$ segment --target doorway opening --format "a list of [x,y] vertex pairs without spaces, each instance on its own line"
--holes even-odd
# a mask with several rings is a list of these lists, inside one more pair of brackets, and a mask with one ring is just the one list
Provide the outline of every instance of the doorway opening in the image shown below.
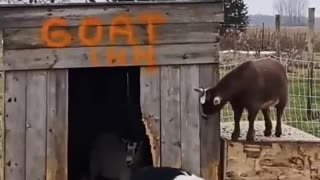
[[145,127],[142,121],[142,117],[140,105],[140,67],[105,67],[101,68],[78,68],[69,70],[69,102],[68,157],[68,180],[81,180],[82,177],[89,177],[90,173],[89,171],[90,155],[95,139],[103,132],[114,133],[123,138],[138,142],[143,141],[143,160],[146,165],[152,165],[152,157],[150,147],[149,139],[146,133]]

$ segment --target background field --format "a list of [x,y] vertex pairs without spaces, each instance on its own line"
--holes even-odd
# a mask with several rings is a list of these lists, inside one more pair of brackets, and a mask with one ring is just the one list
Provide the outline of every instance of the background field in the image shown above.
[[[240,33],[239,31],[245,29],[241,28],[233,28],[231,32],[227,33],[222,39],[221,44],[221,50],[233,50],[256,51],[275,51],[276,32],[274,27],[268,27],[255,26],[247,28],[246,32]],[[304,26],[299,27],[281,27],[280,32],[280,49],[283,54],[291,55],[291,57],[295,57],[292,55],[298,55],[302,53],[307,50],[307,43],[308,27]],[[315,43],[314,52],[320,52],[320,29],[315,29],[315,34],[314,45]]]

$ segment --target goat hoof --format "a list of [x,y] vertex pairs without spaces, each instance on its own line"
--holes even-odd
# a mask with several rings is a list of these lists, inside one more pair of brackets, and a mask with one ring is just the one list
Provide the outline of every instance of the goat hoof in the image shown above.
[[232,133],[231,139],[233,140],[231,141],[237,141],[240,135],[238,134],[240,133]]
[[254,141],[255,133],[254,129],[250,134],[250,130],[247,134],[246,139],[248,141]]
[[254,141],[254,137],[252,136],[247,136],[246,139],[247,141],[252,142]]
[[264,132],[264,136],[268,137],[271,136],[272,133],[271,130],[265,130]]
[[276,137],[281,137],[282,133],[281,131],[276,131],[275,134]]

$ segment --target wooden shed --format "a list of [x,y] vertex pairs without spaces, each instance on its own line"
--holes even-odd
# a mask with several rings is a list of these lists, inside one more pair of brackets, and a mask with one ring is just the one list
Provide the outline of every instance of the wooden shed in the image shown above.
[[[79,80],[78,86],[71,87],[74,78],[90,78],[94,72],[106,70],[108,72],[122,68],[136,68],[139,77],[134,81],[139,83],[138,100],[143,122],[151,144],[152,161],[155,166],[166,166],[181,167],[212,180],[216,180],[218,176],[220,145],[220,127],[218,115],[206,121],[201,119],[198,93],[194,92],[194,87],[213,85],[218,79],[219,42],[218,27],[224,21],[223,0],[213,0],[209,2],[164,2],[110,3],[35,5],[0,6],[0,24],[3,41],[3,65],[5,81],[5,98],[4,117],[5,125],[4,180],[68,180],[70,158],[69,147],[73,140],[70,139],[70,112],[74,111],[78,119],[85,114],[83,109],[71,110],[75,106],[86,106],[79,97],[89,99],[98,93],[97,99],[111,97],[121,90],[112,85],[119,80],[118,74],[108,74],[109,82],[103,82],[104,77],[95,79]],[[104,118],[107,119],[112,112],[100,104],[89,104],[101,110],[101,117],[105,110]],[[88,117],[86,122],[80,125],[88,129],[94,118],[100,118],[100,115]],[[98,87],[96,92],[90,91],[91,87],[110,83],[107,87]],[[72,121],[73,127],[80,127],[77,119]],[[81,133],[85,135],[90,135],[83,129]],[[106,96],[99,91],[105,91]]]

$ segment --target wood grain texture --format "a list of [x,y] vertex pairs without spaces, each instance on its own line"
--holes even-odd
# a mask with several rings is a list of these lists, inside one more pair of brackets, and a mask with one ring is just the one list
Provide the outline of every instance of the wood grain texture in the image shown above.
[[4,117],[5,125],[5,152],[4,156],[5,160],[5,180],[25,180],[25,160],[26,134],[25,130],[26,126],[26,72],[19,72],[6,72],[5,75],[5,119]]
[[26,73],[27,77],[27,83],[26,92],[27,100],[26,107],[27,105],[26,120],[26,180],[45,180],[46,168],[46,123],[47,111],[46,107],[47,101],[46,95],[47,83],[47,71],[30,71]]
[[[4,70],[11,70],[34,69],[48,69],[69,68],[92,67],[92,52],[96,52],[97,60],[98,62],[97,67],[117,66],[147,66],[151,64],[143,59],[139,62],[134,62],[134,56],[138,55],[133,51],[133,47],[146,53],[148,47],[144,46],[122,47],[116,47],[112,46],[107,48],[102,47],[88,48],[82,48],[46,49],[18,50],[8,50],[4,52]],[[219,57],[219,50],[218,52],[219,44],[217,43],[207,43],[203,44],[193,44],[171,45],[158,45],[154,46],[155,58],[154,63],[157,65],[192,64],[203,64],[217,62]],[[125,51],[127,61],[124,63],[117,59],[111,62],[106,59],[106,51],[118,52]]]
[[157,167],[161,166],[161,149],[160,138],[161,134],[160,129],[160,69],[161,68],[157,67],[155,72],[151,74],[149,72],[151,67],[142,67],[140,71],[140,99],[142,115],[144,124],[146,128],[147,134],[151,142],[151,149],[153,160],[153,165]]
[[100,18],[103,22],[103,25],[110,25],[114,17],[120,14],[129,13],[132,18],[132,24],[147,24],[141,21],[137,17],[143,13],[161,14],[165,16],[166,20],[166,23],[190,23],[197,22],[195,23],[206,22],[223,22],[224,18],[223,11],[223,2],[212,2],[202,2],[164,3],[141,3],[125,4],[118,3],[114,4],[104,3],[96,3],[100,5],[89,5],[87,4],[63,6],[50,6],[14,7],[4,7],[0,9],[0,25],[2,28],[13,27],[41,27],[44,22],[49,18],[54,17],[64,17],[68,22],[68,26],[78,26],[81,20],[85,17],[91,16]]
[[[202,176],[208,179],[218,179],[218,170],[220,158],[220,112],[215,115],[210,117],[209,119],[205,120],[200,115],[200,138],[201,160],[201,172]],[[199,87],[206,87],[214,85],[218,82],[219,78],[219,64],[214,64],[210,65],[199,65]]]
[[[172,44],[195,43],[215,43],[220,41],[218,31],[219,23],[195,23],[193,24],[167,24],[159,25],[155,26],[156,38],[155,42],[148,43],[148,39],[147,26],[136,25],[132,26],[136,40],[136,41],[133,45],[163,44]],[[41,33],[40,28],[9,28],[4,30],[4,50],[23,49],[29,49],[46,48],[47,46],[43,41],[40,35]],[[128,44],[127,40],[127,36],[117,36],[116,43],[112,43],[109,38],[110,28],[112,26],[103,26],[103,36],[102,41],[98,46],[124,45]],[[73,38],[72,43],[68,47],[84,47],[78,36],[78,27],[66,27],[65,30],[71,34]],[[96,33],[96,29],[97,28],[93,27],[88,28],[87,37],[94,37]],[[60,28],[52,28],[51,32],[55,32],[55,29],[62,29]]]
[[68,70],[54,70],[48,71],[47,86],[47,129],[47,150],[46,175],[46,180],[67,180],[68,178],[67,174],[68,170],[68,159],[67,155],[68,141]]
[[181,152],[180,119],[181,115],[180,108],[180,70],[179,66],[162,66],[161,69],[161,150],[162,166],[168,166],[180,168],[181,166]]
[[200,137],[199,104],[199,94],[193,90],[195,87],[199,87],[199,65],[185,65],[181,67],[181,80],[180,78],[181,86],[181,100],[180,104],[181,114],[181,140],[182,162],[182,168],[183,168],[199,176],[200,176]]
[[[2,85],[0,89],[1,96],[0,108],[1,106],[0,115],[0,129],[1,127],[0,137],[1,141],[0,146],[1,147],[0,150],[0,179],[4,180],[4,163],[5,165],[4,156],[5,151],[4,148],[5,135],[4,116],[4,102],[5,104],[4,95],[4,91],[5,83],[4,74],[2,70],[0,73],[0,81],[2,84]],[[0,69],[2,69],[3,55],[3,43],[0,43]],[[0,40],[3,40],[3,30],[0,30]]]

